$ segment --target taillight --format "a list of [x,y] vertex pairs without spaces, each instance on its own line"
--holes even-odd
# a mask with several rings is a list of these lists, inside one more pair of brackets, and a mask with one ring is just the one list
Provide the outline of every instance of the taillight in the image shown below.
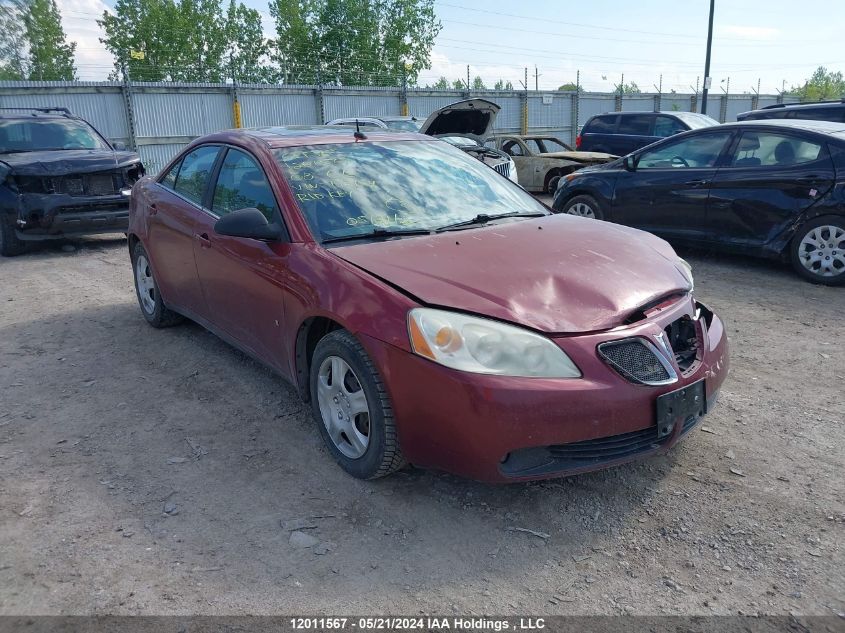
[[580,149],[582,143],[582,139],[581,135],[577,135],[576,138],[575,145],[576,143],[576,149]]

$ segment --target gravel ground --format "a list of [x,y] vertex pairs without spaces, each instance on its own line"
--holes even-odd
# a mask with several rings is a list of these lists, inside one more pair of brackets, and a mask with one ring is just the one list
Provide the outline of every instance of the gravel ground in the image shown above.
[[380,482],[361,482],[344,475],[323,448],[309,412],[280,379],[194,324],[158,331],[146,326],[135,303],[125,241],[100,238],[76,242],[76,250],[54,244],[19,258],[0,260],[0,614],[278,614],[282,613],[713,614],[828,614],[845,612],[843,465],[845,437],[845,290],[810,285],[779,264],[683,251],[695,268],[698,296],[726,318],[732,349],[732,372],[722,391],[719,408],[671,454],[604,472],[541,483],[491,487],[439,473],[410,469]]

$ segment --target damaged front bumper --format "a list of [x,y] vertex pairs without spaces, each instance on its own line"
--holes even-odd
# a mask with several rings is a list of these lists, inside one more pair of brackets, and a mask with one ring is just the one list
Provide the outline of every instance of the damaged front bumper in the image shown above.
[[46,240],[102,233],[127,232],[129,220],[129,198],[130,192],[128,188],[115,195],[87,196],[73,196],[66,194],[34,194],[26,193],[18,195],[18,211],[15,225],[18,240]]

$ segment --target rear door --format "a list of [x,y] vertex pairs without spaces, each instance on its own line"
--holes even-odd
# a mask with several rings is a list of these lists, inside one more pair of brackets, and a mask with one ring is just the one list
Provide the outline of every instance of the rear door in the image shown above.
[[581,132],[581,144],[579,148],[582,151],[602,152],[619,154],[613,150],[619,114],[606,114],[593,117],[584,127]]
[[726,154],[733,131],[725,130],[704,130],[675,139],[669,139],[635,155],[636,171],[623,171],[617,180],[612,206],[613,221],[647,230],[671,238],[681,238],[693,241],[703,240],[708,229],[706,215],[710,185],[717,172],[717,166]]
[[284,328],[284,307],[289,243],[269,243],[258,240],[220,235],[214,232],[214,225],[219,218],[239,209],[253,207],[262,212],[270,223],[282,224],[279,206],[259,161],[244,150],[229,147],[219,163],[206,199],[203,217],[197,224],[194,245],[194,255],[205,301],[209,307],[208,320],[261,360],[287,374]]
[[821,138],[798,131],[787,131],[753,128],[742,131],[725,166],[719,169],[711,186],[707,222],[714,239],[727,244],[740,245],[763,245],[774,239],[790,226],[798,216],[820,200],[831,190],[835,177],[834,166],[825,143]]
[[650,113],[630,113],[621,115],[616,137],[614,141],[616,149],[610,152],[619,155],[625,155],[652,143],[658,139],[654,134],[655,115]]
[[195,315],[202,315],[205,311],[205,303],[199,283],[193,252],[193,238],[207,180],[220,149],[218,145],[203,145],[190,150],[173,166],[157,184],[149,188],[145,199],[149,221],[147,247],[161,292],[166,302],[177,308]]

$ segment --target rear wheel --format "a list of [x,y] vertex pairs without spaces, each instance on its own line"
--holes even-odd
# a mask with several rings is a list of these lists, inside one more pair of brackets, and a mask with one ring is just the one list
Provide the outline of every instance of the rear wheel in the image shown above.
[[577,195],[565,202],[561,212],[588,218],[601,220],[604,219],[604,214],[598,201],[591,196],[587,195]]
[[177,313],[167,308],[162,299],[146,252],[142,244],[137,242],[132,251],[132,262],[136,292],[142,314],[149,324],[157,328],[169,327],[182,321],[183,317]]
[[794,269],[803,277],[813,282],[826,285],[845,285],[845,218],[834,216],[823,216],[807,223],[799,229],[792,241],[791,250],[791,258]]
[[354,477],[362,479],[373,479],[389,475],[405,465],[399,446],[390,399],[375,366],[358,340],[346,330],[334,330],[318,342],[311,362],[310,387],[313,415],[325,444],[341,467]]
[[15,214],[0,211],[0,255],[8,257],[22,254],[26,248],[26,242],[18,238],[15,231]]
[[559,172],[552,172],[547,175],[545,180],[546,184],[545,188],[547,194],[554,196],[557,190],[558,185],[561,178],[563,174]]

